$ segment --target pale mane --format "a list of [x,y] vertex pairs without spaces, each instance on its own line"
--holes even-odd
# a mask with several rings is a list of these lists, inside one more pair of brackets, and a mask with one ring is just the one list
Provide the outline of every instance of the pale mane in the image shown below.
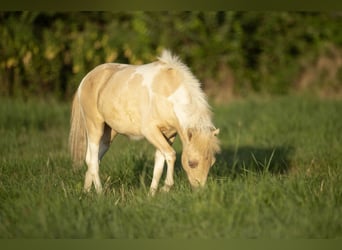
[[183,125],[187,128],[193,128],[201,130],[206,130],[211,129],[214,127],[211,120],[212,113],[209,106],[205,95],[201,88],[201,84],[198,80],[192,73],[188,67],[176,56],[172,54],[169,50],[163,50],[163,51],[160,57],[158,57],[158,60],[177,70],[183,75],[183,80],[181,84],[184,86],[188,93],[191,98],[191,102],[184,105],[183,112],[186,113],[187,120],[183,121]]

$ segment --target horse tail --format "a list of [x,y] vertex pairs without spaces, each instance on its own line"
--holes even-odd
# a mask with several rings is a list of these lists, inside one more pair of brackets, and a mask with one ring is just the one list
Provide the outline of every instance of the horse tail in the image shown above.
[[84,161],[86,152],[86,129],[82,111],[80,103],[78,96],[76,91],[76,93],[73,100],[72,107],[71,118],[70,122],[71,124],[69,136],[69,145],[72,159],[74,168],[78,168],[81,167]]

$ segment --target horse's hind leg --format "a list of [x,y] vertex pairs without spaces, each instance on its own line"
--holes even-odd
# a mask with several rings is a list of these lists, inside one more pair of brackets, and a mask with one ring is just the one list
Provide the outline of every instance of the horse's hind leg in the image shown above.
[[87,126],[88,136],[88,144],[86,157],[86,161],[88,168],[86,173],[84,186],[84,190],[88,192],[91,188],[93,182],[97,193],[102,193],[102,187],[99,175],[99,163],[103,156],[109,148],[111,141],[113,140],[117,133],[113,130],[105,123],[99,123],[98,125],[88,122],[93,126]]
[[86,163],[88,167],[88,169],[85,176],[84,189],[87,192],[89,192],[93,182],[97,192],[100,193],[102,192],[102,187],[101,182],[99,176],[99,164],[98,157],[99,147],[98,143],[96,143],[92,141],[88,141],[88,144],[86,158]]
[[88,141],[86,157],[86,163],[88,167],[85,177],[84,190],[88,192],[91,188],[93,182],[97,193],[102,193],[102,187],[99,175],[99,162],[101,138],[102,138],[104,131],[104,123],[99,123],[95,124],[94,122],[87,122],[87,135]]

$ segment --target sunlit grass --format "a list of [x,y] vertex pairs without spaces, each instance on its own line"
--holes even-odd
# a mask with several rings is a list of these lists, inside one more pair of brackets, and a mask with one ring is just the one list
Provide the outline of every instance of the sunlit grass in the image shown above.
[[[69,104],[53,102],[0,100],[0,236],[6,238],[26,237],[31,238],[221,238],[250,238],[261,237],[284,238],[322,237],[333,238],[342,236],[342,156],[342,134],[341,101],[289,96],[265,100],[251,99],[236,101],[224,106],[214,107],[214,118],[216,126],[220,128],[222,152],[210,172],[207,185],[204,189],[195,191],[191,189],[178,160],[176,164],[175,187],[168,193],[158,193],[153,199],[147,195],[153,169],[153,147],[145,141],[130,141],[124,137],[117,137],[101,164],[100,174],[104,188],[104,194],[99,196],[92,192],[86,195],[82,191],[85,168],[77,170],[72,169],[67,146],[69,119]],[[179,155],[182,149],[178,140],[175,146]]]

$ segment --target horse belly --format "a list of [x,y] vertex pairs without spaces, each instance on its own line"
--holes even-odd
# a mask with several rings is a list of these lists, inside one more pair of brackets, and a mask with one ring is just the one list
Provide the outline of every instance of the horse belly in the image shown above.
[[106,99],[106,101],[103,100],[102,103],[106,107],[102,108],[103,112],[103,116],[107,124],[118,133],[126,135],[134,139],[142,138],[141,130],[143,113],[148,111],[146,105],[145,96],[146,94],[142,88],[135,89],[134,93],[124,88],[120,91],[110,91],[105,94],[102,98]]
[[105,115],[105,121],[110,127],[116,131],[121,134],[124,134],[128,136],[133,138],[137,138],[142,136],[141,131],[141,114],[134,109],[130,109],[126,107],[125,108],[118,106],[111,108],[111,111],[106,114]]

